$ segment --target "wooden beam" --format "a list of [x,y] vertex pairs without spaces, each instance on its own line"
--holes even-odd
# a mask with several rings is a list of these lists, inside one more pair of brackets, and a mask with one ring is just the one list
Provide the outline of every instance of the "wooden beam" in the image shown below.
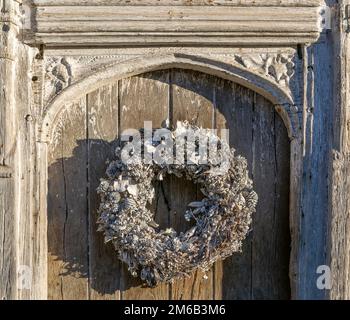
[[284,5],[274,2],[275,6],[264,6],[261,1],[257,1],[260,5],[249,6],[233,1],[234,6],[229,5],[228,1],[222,1],[224,6],[204,6],[170,5],[166,2],[156,6],[154,1],[140,1],[138,6],[132,5],[121,5],[114,2],[96,1],[98,2],[85,1],[83,5],[78,6],[76,1],[61,2],[34,1],[34,6],[31,30],[26,33],[25,42],[31,45],[38,45],[43,44],[49,47],[71,46],[142,45],[179,45],[206,45],[210,46],[225,45],[295,45],[301,43],[313,43],[318,39],[321,27],[320,5],[318,1],[309,1],[304,5],[295,1],[289,1],[288,10]]
[[330,160],[332,164],[330,172],[330,219],[328,248],[327,249],[332,280],[331,287],[329,294],[329,299],[350,299],[350,220],[350,138],[350,132],[349,95],[350,43],[349,39],[348,26],[341,22],[346,21],[346,9],[350,2],[349,0],[342,0],[335,11],[335,21],[339,24],[333,36],[335,40],[334,53],[335,64],[334,69],[335,74],[334,89],[335,94],[334,101],[333,132],[333,148],[330,156]]
[[5,299],[13,299],[17,297],[17,257],[16,230],[17,224],[16,209],[16,186],[11,167],[14,167],[16,142],[15,91],[15,73],[16,47],[18,31],[18,24],[19,2],[11,0],[1,0],[0,5],[1,10],[0,17],[0,119],[0,240],[0,300]]

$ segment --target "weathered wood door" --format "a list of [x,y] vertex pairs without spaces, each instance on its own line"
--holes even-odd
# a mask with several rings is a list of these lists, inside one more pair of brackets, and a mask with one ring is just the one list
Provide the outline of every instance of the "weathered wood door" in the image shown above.
[[[290,295],[289,279],[288,275],[290,246],[289,221],[289,142],[284,124],[269,101],[252,91],[234,83],[194,71],[173,69],[149,73],[121,80],[88,94],[62,113],[49,151],[48,210],[48,248],[49,252],[48,271],[49,298],[54,299],[269,299],[288,299]],[[230,128],[230,144],[242,155],[248,159],[250,174],[259,197],[258,209],[253,218],[252,230],[244,245],[243,252],[215,265],[205,279],[201,272],[196,272],[191,278],[170,284],[161,285],[155,288],[142,288],[139,281],[131,277],[126,269],[117,259],[111,245],[103,244],[103,235],[96,232],[96,220],[99,201],[96,191],[100,178],[104,175],[107,159],[113,159],[114,141],[125,128],[142,128],[144,120],[152,120],[154,128],[160,125],[169,115],[174,123],[178,120],[192,120],[202,127]],[[188,203],[201,196],[196,187],[190,183],[170,176],[163,182],[158,184],[154,208],[156,219],[163,227],[172,226],[178,231],[187,229],[188,225],[182,215]]]

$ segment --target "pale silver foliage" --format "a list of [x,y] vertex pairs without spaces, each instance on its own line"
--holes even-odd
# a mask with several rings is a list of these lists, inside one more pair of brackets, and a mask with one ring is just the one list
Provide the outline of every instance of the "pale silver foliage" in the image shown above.
[[[121,147],[116,150],[117,159],[109,164],[107,171],[107,178],[102,179],[98,191],[101,197],[99,224],[99,230],[104,232],[106,242],[112,242],[121,260],[127,264],[131,273],[135,277],[139,276],[149,286],[154,286],[162,282],[170,282],[176,279],[190,275],[194,270],[199,269],[206,271],[219,259],[224,259],[241,250],[242,242],[249,231],[253,213],[258,199],[248,175],[247,162],[244,157],[234,155],[234,149],[230,149],[227,143],[215,136],[218,142],[218,156],[228,156],[229,162],[229,168],[224,175],[219,176],[215,170],[219,165],[216,158],[212,164],[210,157],[207,164],[182,164],[174,162],[173,164],[145,164],[143,160],[125,164],[121,160]],[[184,214],[187,221],[195,220],[195,226],[185,232],[177,233],[172,227],[162,231],[154,220],[154,213],[149,208],[155,193],[154,184],[155,180],[162,180],[166,174],[171,174],[191,180],[200,187],[205,199],[189,203],[187,210]],[[190,127],[200,135],[214,135],[208,130],[182,123],[182,127]],[[162,142],[154,142],[155,147]]]

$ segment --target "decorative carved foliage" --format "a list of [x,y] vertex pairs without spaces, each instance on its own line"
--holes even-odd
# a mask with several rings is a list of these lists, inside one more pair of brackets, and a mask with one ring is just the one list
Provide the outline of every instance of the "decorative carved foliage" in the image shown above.
[[[44,64],[46,73],[44,86],[45,90],[44,99],[44,104],[50,101],[64,89],[73,83],[91,74],[120,62],[134,59],[134,58],[149,54],[156,54],[153,52],[144,51],[137,54],[120,54],[98,55],[64,56],[51,56],[47,57]],[[263,53],[234,53],[226,54],[214,54],[216,60],[234,65],[238,64],[246,68],[251,72],[261,75],[276,83],[287,91],[291,91],[289,87],[290,81],[294,74],[295,65],[293,61],[293,53],[288,52],[284,53],[277,53],[273,52]],[[199,52],[200,56],[205,57],[208,55]],[[163,55],[162,51],[157,54]],[[213,54],[209,56],[213,59]]]
[[273,77],[276,82],[281,85],[285,86],[289,86],[290,80],[294,73],[294,64],[292,55],[277,53],[279,54],[262,54],[240,55],[235,54],[235,61],[239,63],[253,72],[257,72],[264,75],[264,76]]
[[46,104],[50,101],[64,89],[78,80],[82,79],[88,75],[101,69],[109,66],[118,62],[132,58],[134,56],[126,55],[83,55],[81,56],[51,56],[46,58],[44,64],[45,73],[44,94],[44,103]]
[[52,96],[56,95],[71,84],[73,75],[72,76],[72,71],[70,65],[65,58],[57,58],[53,57],[48,60],[45,69],[46,72],[45,77],[45,90],[46,96]]

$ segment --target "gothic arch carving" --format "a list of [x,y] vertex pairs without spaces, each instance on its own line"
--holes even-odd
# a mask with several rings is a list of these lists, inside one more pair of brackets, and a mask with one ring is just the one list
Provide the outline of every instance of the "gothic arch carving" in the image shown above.
[[294,102],[294,100],[288,86],[280,85],[276,79],[268,78],[261,73],[255,70],[250,70],[245,64],[230,64],[202,56],[175,53],[173,54],[146,56],[139,57],[116,63],[87,76],[63,89],[48,105],[45,109],[39,128],[41,142],[50,142],[52,132],[59,114],[68,102],[74,101],[83,95],[111,82],[127,77],[152,71],[173,68],[191,69],[212,75],[235,82],[252,90],[262,95],[274,104],[277,111],[282,118],[287,129],[289,137],[292,139],[299,137],[299,131],[300,125],[299,116],[300,112]]

